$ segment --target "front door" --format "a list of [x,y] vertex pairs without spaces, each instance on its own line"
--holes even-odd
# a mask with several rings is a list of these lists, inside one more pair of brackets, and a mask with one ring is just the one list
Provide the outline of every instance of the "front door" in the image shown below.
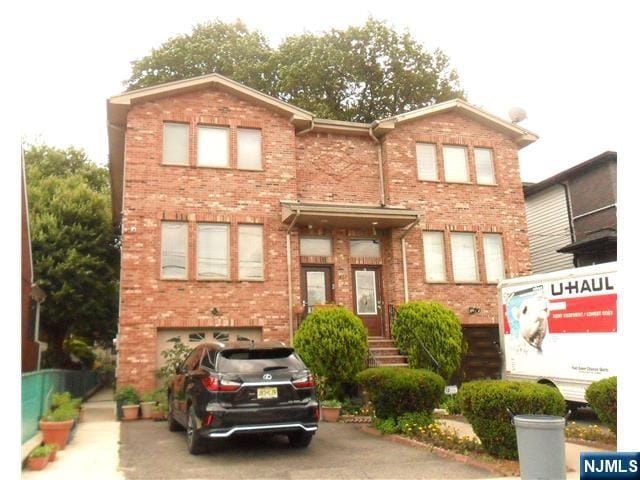
[[382,327],[383,310],[382,305],[380,267],[353,267],[353,276],[354,311],[360,317],[367,328],[369,336],[382,336],[383,332]]
[[332,266],[302,266],[302,293],[304,309],[303,316],[305,316],[312,311],[314,306],[320,304],[326,304],[333,301]]

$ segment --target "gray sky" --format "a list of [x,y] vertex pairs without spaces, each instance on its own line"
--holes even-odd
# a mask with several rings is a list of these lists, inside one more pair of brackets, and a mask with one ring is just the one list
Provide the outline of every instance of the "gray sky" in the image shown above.
[[363,23],[369,14],[401,30],[406,28],[429,49],[442,48],[458,71],[470,102],[506,119],[509,108],[520,105],[529,115],[520,125],[540,135],[540,140],[520,152],[522,180],[538,181],[607,150],[617,150],[621,134],[617,126],[623,98],[631,89],[616,74],[623,61],[621,49],[631,28],[631,9],[626,11],[615,2],[567,2],[469,1],[423,2],[377,1],[362,2],[324,1],[319,3],[285,2],[252,2],[183,1],[179,2],[120,1],[100,2],[38,2],[26,0],[20,2],[22,24],[20,89],[25,93],[21,103],[21,134],[28,140],[38,139],[57,146],[73,145],[87,150],[92,161],[107,162],[106,98],[123,90],[122,81],[130,76],[129,61],[142,57],[173,35],[190,32],[192,25],[217,17],[228,22],[240,17],[249,27],[262,31],[275,47],[286,35],[320,31]]

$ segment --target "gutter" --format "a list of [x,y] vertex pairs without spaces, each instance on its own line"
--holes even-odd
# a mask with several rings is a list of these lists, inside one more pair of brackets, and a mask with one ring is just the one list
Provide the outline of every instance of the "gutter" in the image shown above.
[[296,136],[298,136],[311,131],[315,128],[315,121],[313,117],[311,120],[311,126],[308,128],[301,131],[296,134]]
[[288,303],[289,307],[288,311],[289,323],[289,327],[290,345],[293,345],[293,303],[292,280],[292,269],[291,246],[291,231],[295,225],[300,214],[300,210],[296,210],[295,216],[288,228],[286,234],[287,267],[288,293]]
[[385,206],[385,198],[384,179],[384,175],[382,161],[382,146],[380,141],[373,133],[373,129],[372,125],[369,129],[369,135],[377,144],[377,152],[379,171],[380,196],[380,202],[381,206]]
[[410,231],[420,222],[420,218],[418,218],[404,230],[400,237],[401,243],[402,256],[403,274],[404,298],[405,303],[409,301],[408,277],[407,270],[406,247],[405,238]]

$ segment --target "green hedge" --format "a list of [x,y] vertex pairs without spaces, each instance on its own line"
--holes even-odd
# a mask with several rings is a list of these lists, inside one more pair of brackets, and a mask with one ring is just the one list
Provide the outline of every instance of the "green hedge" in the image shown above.
[[297,352],[308,367],[325,382],[326,391],[324,396],[328,398],[336,396],[342,398],[341,384],[354,382],[356,374],[365,368],[368,350],[367,343],[367,332],[361,320],[347,309],[341,307],[317,309],[307,316],[294,336],[293,343]]
[[514,459],[518,457],[515,428],[512,424],[507,408],[515,415],[524,414],[541,414],[563,416],[565,409],[565,402],[559,391],[553,387],[534,383],[497,380],[479,380],[462,384],[459,393],[459,401],[463,414],[471,424],[475,433],[482,443],[484,449],[490,454],[500,458]]
[[615,433],[617,430],[617,377],[611,377],[592,383],[587,389],[585,395],[587,401],[591,406],[600,420]]
[[376,417],[384,419],[389,418],[396,418],[406,413],[417,412],[432,413],[443,395],[445,383],[442,377],[433,372],[423,369],[394,368],[390,367],[369,368],[357,375],[357,381],[368,393],[370,399],[374,406]]
[[[392,334],[401,353],[408,356],[410,366],[414,368],[424,368],[434,371],[447,380],[459,368],[464,351],[464,341],[461,324],[454,312],[437,302],[416,301],[400,305],[397,309],[396,316],[392,325]],[[439,364],[437,366],[429,354],[424,351],[423,344]]]

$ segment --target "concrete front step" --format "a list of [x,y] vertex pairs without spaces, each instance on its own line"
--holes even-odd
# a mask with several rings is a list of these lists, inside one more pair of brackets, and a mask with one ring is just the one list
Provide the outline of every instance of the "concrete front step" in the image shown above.
[[396,355],[392,356],[384,356],[376,357],[376,361],[377,360],[379,364],[385,365],[394,364],[404,364],[408,363],[406,357],[399,355]]
[[408,360],[406,356],[401,355],[397,348],[393,339],[381,337],[369,337],[368,342],[370,354],[374,357],[378,365],[388,367],[408,367]]

